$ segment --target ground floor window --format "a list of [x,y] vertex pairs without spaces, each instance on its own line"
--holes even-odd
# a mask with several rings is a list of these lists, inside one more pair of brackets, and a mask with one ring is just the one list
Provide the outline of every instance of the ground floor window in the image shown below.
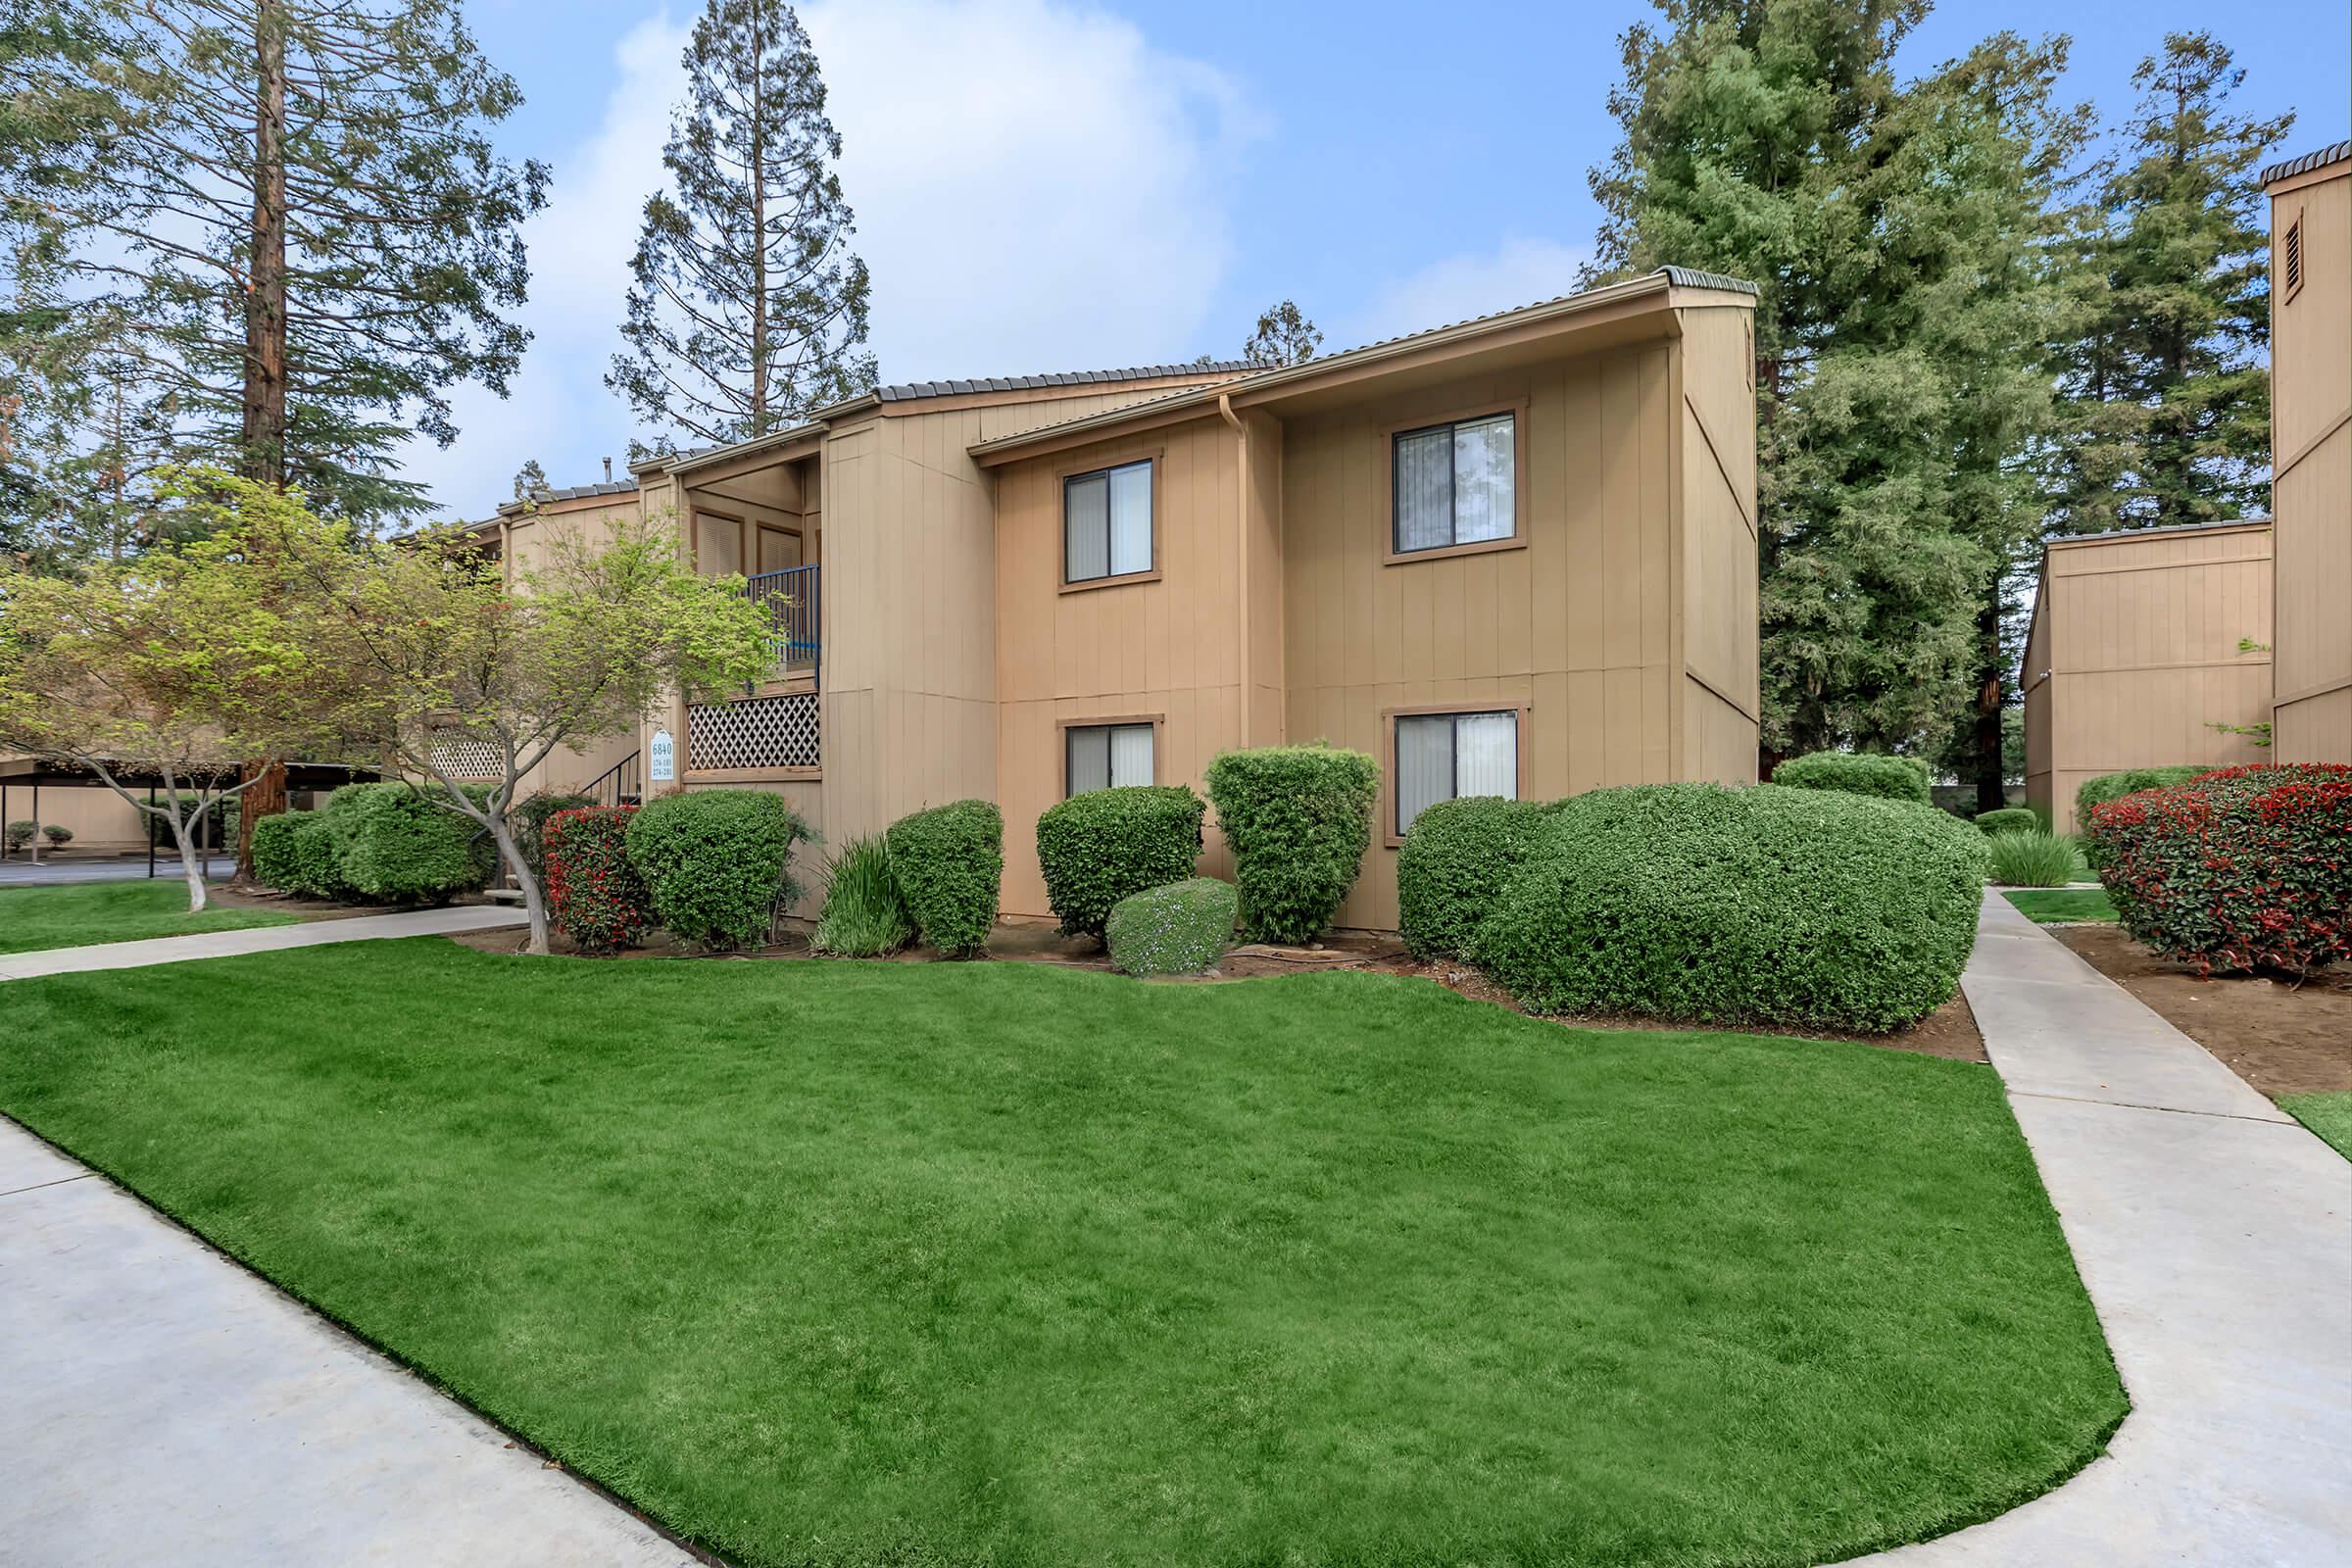
[[1518,714],[1514,710],[1402,715],[1395,720],[1395,760],[1396,834],[1401,837],[1423,809],[1441,800],[1488,795],[1516,800],[1518,792]]
[[1102,725],[1072,726],[1066,729],[1065,796],[1103,788],[1152,785],[1154,781],[1154,726],[1148,722]]

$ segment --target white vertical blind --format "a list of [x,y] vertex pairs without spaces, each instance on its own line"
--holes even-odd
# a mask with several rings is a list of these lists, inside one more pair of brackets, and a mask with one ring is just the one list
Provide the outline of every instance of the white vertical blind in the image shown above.
[[1507,711],[1457,715],[1453,721],[1455,744],[1453,793],[1458,797],[1494,796],[1515,800],[1518,771],[1516,752],[1517,730],[1516,715]]
[[1515,532],[1514,417],[1508,414],[1454,426],[1452,446],[1454,497],[1453,543],[1466,543],[1506,538]]
[[1452,436],[1446,427],[1396,437],[1395,448],[1396,549],[1400,552],[1442,547],[1452,542]]
[[1065,581],[1076,582],[1103,576],[1109,573],[1108,533],[1108,483],[1106,475],[1094,474],[1065,481]]
[[1109,519],[1108,573],[1114,575],[1151,570],[1152,563],[1152,467],[1149,462],[1109,469]]
[[1153,783],[1153,727],[1149,724],[1116,726],[1108,730],[1108,766],[1109,782],[1112,787],[1147,786]]
[[1067,731],[1067,794],[1074,795],[1109,787],[1111,781],[1109,732],[1102,727],[1073,727]]
[[1424,808],[1453,795],[1454,766],[1453,754],[1454,724],[1451,715],[1398,717],[1396,724],[1396,830],[1401,836]]

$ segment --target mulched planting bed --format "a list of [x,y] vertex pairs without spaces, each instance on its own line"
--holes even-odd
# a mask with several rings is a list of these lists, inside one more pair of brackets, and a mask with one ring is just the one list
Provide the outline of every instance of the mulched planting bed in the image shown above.
[[2260,975],[2200,977],[2186,967],[2154,955],[2115,927],[2082,925],[2055,928],[2057,938],[2268,1096],[2352,1090],[2352,974],[2329,970],[2299,985]]

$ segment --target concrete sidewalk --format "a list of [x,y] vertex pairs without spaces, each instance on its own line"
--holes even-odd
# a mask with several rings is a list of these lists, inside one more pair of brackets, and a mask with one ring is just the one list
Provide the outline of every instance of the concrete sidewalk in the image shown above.
[[0,1563],[36,1568],[480,1568],[581,1564],[682,1568],[698,1560],[640,1520],[510,1442],[499,1432],[17,1126],[0,1118]]
[[518,907],[468,906],[122,942],[0,956],[0,981],[124,968],[269,952],[354,941],[477,931],[526,924],[528,915]]
[[1902,1568],[2181,1565],[2240,1568],[2315,1568],[2352,1562],[2352,1166],[2200,1048],[1989,892],[1963,986],[2100,1318],[2133,1406],[2108,1453],[2065,1486],[1999,1518],[1944,1538],[1861,1560]]

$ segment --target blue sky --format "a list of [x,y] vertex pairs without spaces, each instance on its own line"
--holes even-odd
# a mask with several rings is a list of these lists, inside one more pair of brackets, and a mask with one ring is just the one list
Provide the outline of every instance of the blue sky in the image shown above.
[[[1585,176],[1615,145],[1604,98],[1619,74],[1616,36],[1646,4],[1377,4],[1356,0],[822,0],[800,7],[823,62],[845,146],[843,176],[874,279],[874,341],[886,381],[1045,371],[1234,354],[1262,306],[1293,296],[1338,347],[1568,291],[1598,220]],[[449,511],[478,516],[507,494],[518,464],[536,456],[557,484],[585,482],[626,452],[628,411],[604,387],[640,204],[660,174],[659,155],[693,4],[614,0],[475,0],[468,14],[487,54],[520,81],[527,103],[497,133],[506,152],[552,165],[553,203],[530,226],[535,343],[507,402],[475,388],[460,393],[456,446],[414,445],[409,465]],[[1905,66],[1924,71],[1999,27],[2074,35],[2070,88],[2113,118],[2130,106],[2132,68],[2169,29],[2210,26],[2238,53],[2247,113],[2298,112],[2289,153],[2341,138],[2352,121],[2352,17],[2342,2],[1945,3],[1906,46]]]

